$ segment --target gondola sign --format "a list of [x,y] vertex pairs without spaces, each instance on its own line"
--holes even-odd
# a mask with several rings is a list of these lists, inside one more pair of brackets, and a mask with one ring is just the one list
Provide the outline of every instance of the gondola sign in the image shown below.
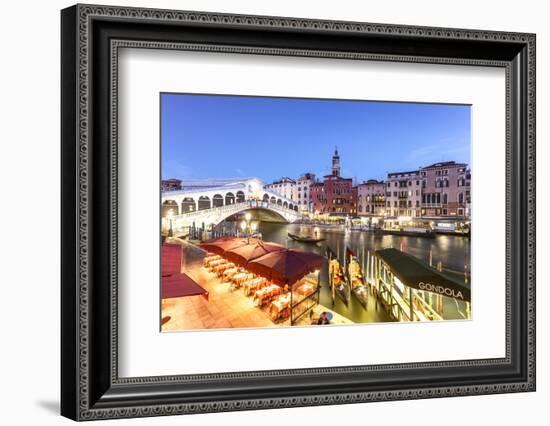
[[462,290],[453,289],[448,287],[443,287],[445,286],[429,283],[421,282],[418,283],[418,289],[439,294],[449,297],[457,299],[464,300],[464,298]]
[[377,257],[381,259],[387,269],[405,285],[412,288],[437,294],[463,301],[470,302],[471,292],[470,288],[457,280],[455,277],[438,271],[419,259],[393,248],[376,250]]

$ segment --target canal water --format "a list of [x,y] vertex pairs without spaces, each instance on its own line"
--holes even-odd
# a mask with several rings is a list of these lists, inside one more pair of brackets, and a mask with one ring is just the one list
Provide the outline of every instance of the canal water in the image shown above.
[[[429,263],[431,250],[432,263],[435,267],[440,262],[444,272],[454,275],[458,280],[464,280],[464,270],[470,271],[470,239],[462,237],[439,235],[432,239],[427,238],[390,235],[382,235],[372,232],[329,229],[307,225],[260,222],[258,229],[265,241],[278,243],[288,247],[316,253],[325,256],[327,246],[339,255],[340,260],[343,261],[346,247],[350,248],[357,256],[361,263],[363,254],[367,257],[368,253],[372,255],[375,250],[393,247]],[[334,300],[328,283],[328,269],[326,265],[321,271],[321,287],[320,303],[332,309],[353,321],[359,323],[379,321],[386,315],[379,311],[373,319],[373,313],[365,310],[353,296],[347,307],[337,296]],[[325,241],[315,244],[298,242],[288,238],[288,233],[319,238],[325,238]]]

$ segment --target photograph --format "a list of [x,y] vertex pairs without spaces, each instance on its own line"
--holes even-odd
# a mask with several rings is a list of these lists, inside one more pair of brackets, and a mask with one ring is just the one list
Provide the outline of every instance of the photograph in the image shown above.
[[[365,410],[370,421],[387,421],[387,410],[376,409],[379,401],[392,406],[396,421],[425,422],[426,414],[458,424],[464,419],[447,413],[495,412],[502,425],[521,423],[525,412],[538,414],[546,394],[540,394],[541,363],[535,337],[541,332],[536,301],[546,300],[537,288],[537,260],[547,253],[535,250],[541,231],[536,225],[545,178],[537,187],[537,164],[542,161],[537,144],[537,108],[549,104],[537,102],[537,76],[545,75],[540,49],[550,34],[539,8],[487,9],[455,8],[452,13],[399,0],[402,8],[375,3],[351,8],[340,2],[325,9],[296,2],[289,6],[193,4],[179,11],[172,5],[59,4],[56,10],[40,10],[34,27],[53,42],[51,52],[43,42],[35,55],[19,55],[27,67],[13,67],[14,112],[26,111],[29,97],[20,94],[26,83],[34,99],[61,104],[37,115],[30,127],[28,113],[13,121],[13,138],[18,153],[9,156],[11,187],[28,204],[28,188],[40,187],[33,204],[42,207],[38,223],[35,209],[21,209],[4,221],[22,247],[10,243],[10,252],[23,254],[7,287],[19,290],[5,298],[19,322],[7,328],[19,343],[22,329],[33,330],[51,317],[57,336],[40,331],[16,357],[57,340],[59,344],[25,376],[47,377],[44,386],[14,376],[9,389],[33,390],[35,409],[15,403],[14,420],[45,410],[78,421],[157,417],[208,415],[217,424],[222,415],[277,425],[290,409],[307,422],[316,407],[327,413],[329,423]],[[45,223],[43,241],[59,243],[57,262],[40,254],[31,275],[56,272],[61,291],[37,284],[35,296],[21,300],[32,243],[20,228]],[[32,85],[25,70],[58,56],[42,83]],[[60,136],[60,148],[51,147],[49,134]],[[57,186],[58,201],[46,190]]]
[[471,105],[174,93],[160,93],[160,138],[161,160],[160,195],[160,298],[160,327],[163,332],[191,330],[331,325],[471,319],[470,241],[471,237]]

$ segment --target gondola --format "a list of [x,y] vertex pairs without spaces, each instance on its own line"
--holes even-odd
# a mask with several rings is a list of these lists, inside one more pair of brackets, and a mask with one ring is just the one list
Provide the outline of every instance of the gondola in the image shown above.
[[368,301],[368,290],[365,284],[364,274],[362,268],[357,259],[354,253],[348,248],[346,249],[347,265],[347,272],[348,280],[351,286],[351,293],[355,296],[362,306],[366,309]]
[[394,229],[390,230],[391,229],[382,229],[377,232],[387,235],[405,236],[412,237],[430,238],[432,239],[436,237],[436,233],[430,230],[422,231],[403,230],[403,229],[398,230]]
[[304,237],[289,233],[288,232],[288,237],[296,241],[307,243],[316,243],[321,242],[325,240],[325,238],[320,238]]
[[347,306],[349,303],[349,297],[350,291],[346,276],[340,263],[330,248],[327,247],[327,256],[329,259],[329,278],[331,287],[334,287],[335,292],[345,304]]

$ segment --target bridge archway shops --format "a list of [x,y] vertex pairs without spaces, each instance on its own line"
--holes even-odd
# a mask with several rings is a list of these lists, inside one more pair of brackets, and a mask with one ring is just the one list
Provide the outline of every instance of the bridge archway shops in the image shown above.
[[196,211],[197,209],[195,201],[193,198],[192,198],[187,197],[182,200],[181,205],[181,212],[182,214]]
[[198,200],[198,210],[206,210],[211,208],[211,204],[210,199],[208,196],[200,196]]
[[470,287],[453,276],[440,272],[417,258],[394,248],[389,248],[376,251],[374,261],[374,287],[381,302],[388,310],[391,316],[398,321],[420,321],[470,319],[471,315],[471,294]]
[[223,196],[219,194],[215,194],[213,197],[212,202],[212,208],[221,207],[224,205],[224,200]]
[[179,214],[179,211],[177,202],[173,200],[167,200],[162,203],[161,208],[161,217],[166,217],[175,216]]
[[235,196],[232,192],[228,192],[225,196],[225,205],[228,205],[235,204]]

